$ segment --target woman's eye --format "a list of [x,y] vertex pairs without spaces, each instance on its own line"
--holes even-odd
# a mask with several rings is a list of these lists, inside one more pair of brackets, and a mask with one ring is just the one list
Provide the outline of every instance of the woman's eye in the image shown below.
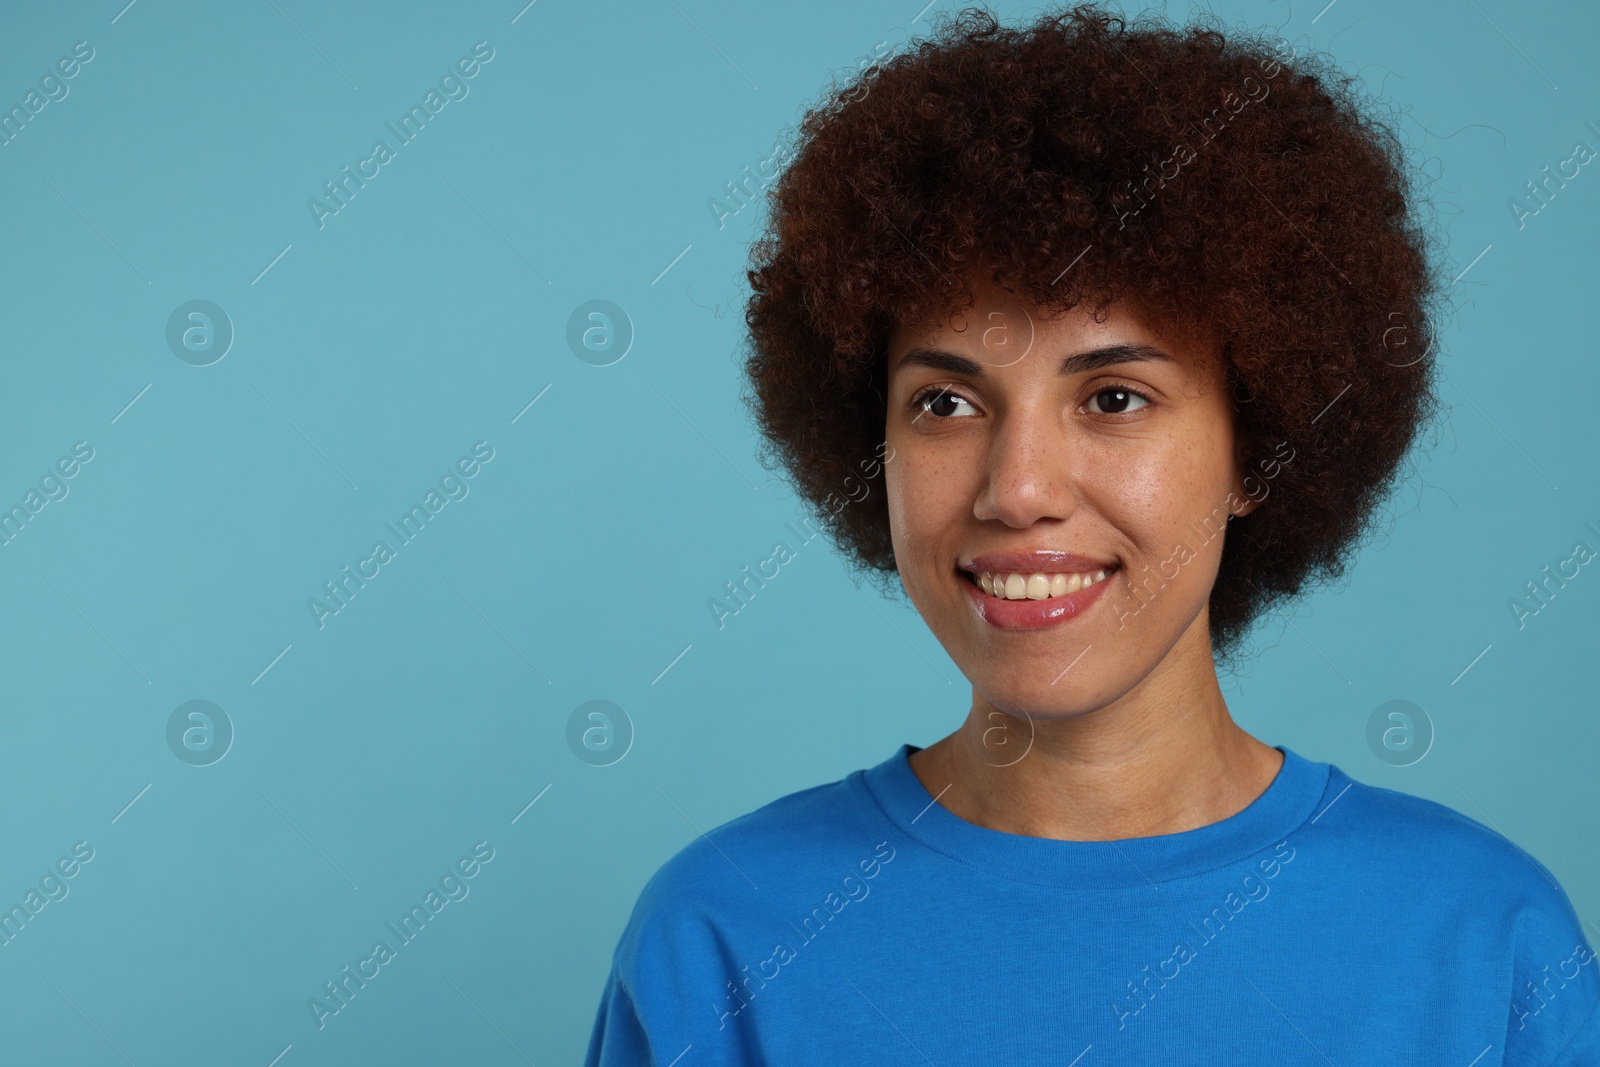
[[970,409],[971,405],[961,397],[944,388],[930,388],[918,393],[911,402],[911,406],[918,419],[927,414],[937,420],[955,417],[954,410],[959,405],[966,405]]
[[[930,422],[969,417],[976,411],[969,402],[946,387],[929,387],[915,394],[909,405],[914,416],[913,422],[926,418]],[[1117,386],[1101,389],[1091,396],[1089,403],[1090,413],[1112,415],[1135,412],[1150,403],[1149,398],[1130,388]],[[959,411],[963,405],[967,410],[964,415]]]
[[1120,414],[1138,410],[1149,403],[1148,399],[1133,390],[1120,387],[1113,387],[1098,391],[1090,399],[1091,405],[1098,405],[1100,410],[1095,413],[1110,414]]

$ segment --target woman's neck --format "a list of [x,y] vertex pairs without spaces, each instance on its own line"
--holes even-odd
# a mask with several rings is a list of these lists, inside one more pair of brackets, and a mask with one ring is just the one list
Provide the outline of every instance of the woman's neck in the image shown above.
[[976,690],[968,717],[958,730],[909,758],[921,783],[945,808],[970,823],[1013,834],[1077,841],[1113,840],[1177,833],[1218,822],[1244,809],[1265,791],[1281,768],[1283,755],[1238,727],[1227,710],[1207,648],[1204,660],[1183,664],[1169,659],[1132,691],[1094,711],[1066,717],[1007,715]]

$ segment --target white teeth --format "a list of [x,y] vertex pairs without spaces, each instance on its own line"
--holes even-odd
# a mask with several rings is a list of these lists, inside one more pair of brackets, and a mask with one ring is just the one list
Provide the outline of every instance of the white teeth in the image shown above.
[[1095,572],[1061,573],[1052,574],[1011,572],[1006,574],[982,573],[978,576],[978,585],[989,595],[1006,599],[1043,599],[1066,595],[1085,589],[1106,577],[1106,569],[1101,569]]

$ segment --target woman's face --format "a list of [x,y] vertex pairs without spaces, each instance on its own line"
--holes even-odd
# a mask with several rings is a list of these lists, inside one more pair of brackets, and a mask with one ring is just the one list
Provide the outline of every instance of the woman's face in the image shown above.
[[[1051,320],[984,281],[974,308],[946,323],[897,328],[889,340],[886,487],[895,557],[903,583],[919,612],[979,695],[1007,714],[1054,719],[1101,708],[1141,684],[1179,646],[1166,675],[1175,686],[1203,668],[1214,686],[1206,606],[1217,573],[1227,515],[1250,512],[1264,488],[1236,465],[1231,405],[1220,364],[1203,343],[1156,331],[1126,306],[1113,304],[1100,324],[1081,308]],[[980,573],[993,573],[1001,588],[980,589]]]

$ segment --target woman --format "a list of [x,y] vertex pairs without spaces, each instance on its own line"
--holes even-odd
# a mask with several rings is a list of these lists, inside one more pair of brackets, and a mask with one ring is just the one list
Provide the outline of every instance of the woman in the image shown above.
[[[1437,803],[1352,781],[1338,768],[1256,740],[1232,721],[1216,677],[1262,612],[1343,571],[1436,405],[1431,356],[1441,285],[1400,147],[1336,68],[1247,33],[1123,20],[1086,6],[1013,30],[974,10],[944,23],[937,37],[872,68],[806,116],[796,158],[774,187],[770,228],[754,250],[750,375],[764,439],[849,560],[898,583],[973,687],[969,716],[949,737],[736,818],[681,850],[646,885],[616,952],[589,1048],[589,1065],[1267,1063],[1600,1065],[1600,971],[1568,899],[1546,869],[1495,832]],[[838,494],[857,473],[883,478],[882,492]]]

